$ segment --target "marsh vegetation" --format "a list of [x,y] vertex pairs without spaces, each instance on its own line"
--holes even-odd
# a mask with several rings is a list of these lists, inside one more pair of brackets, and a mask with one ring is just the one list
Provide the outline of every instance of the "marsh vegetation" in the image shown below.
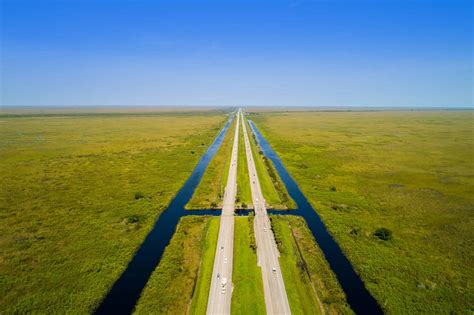
[[252,119],[276,152],[352,263],[366,285],[385,311],[396,314],[454,312],[462,313],[470,310],[474,299],[472,287],[474,270],[472,249],[474,236],[474,223],[472,214],[474,209],[474,176],[472,112],[436,111],[402,112],[379,111],[373,112],[272,112],[252,114]]
[[190,113],[119,114],[121,115],[91,114],[8,116],[1,117],[1,135],[0,139],[2,167],[0,174],[1,190],[0,206],[1,212],[0,228],[2,284],[0,288],[0,308],[4,313],[51,312],[89,313],[95,308],[122,272],[158,217],[187,178],[200,157],[218,133],[228,118],[220,112],[195,112]]

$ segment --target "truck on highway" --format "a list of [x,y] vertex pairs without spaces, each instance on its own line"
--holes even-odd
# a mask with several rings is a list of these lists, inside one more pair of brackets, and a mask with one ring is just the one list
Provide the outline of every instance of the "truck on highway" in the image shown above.
[[221,293],[224,294],[226,293],[226,290],[227,278],[222,278],[221,285]]

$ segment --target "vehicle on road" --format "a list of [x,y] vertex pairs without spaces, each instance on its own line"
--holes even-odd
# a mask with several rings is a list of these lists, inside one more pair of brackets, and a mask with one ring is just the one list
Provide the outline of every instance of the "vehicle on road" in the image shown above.
[[222,286],[221,289],[221,293],[224,294],[226,293],[226,290],[227,278],[222,278],[221,285]]
[[272,271],[275,275],[276,273],[276,268],[274,268],[276,267],[272,268]]

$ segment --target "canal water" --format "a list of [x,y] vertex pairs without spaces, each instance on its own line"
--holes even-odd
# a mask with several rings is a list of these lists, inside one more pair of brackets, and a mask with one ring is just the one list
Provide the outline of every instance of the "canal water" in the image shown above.
[[[376,301],[368,291],[337,243],[332,237],[317,213],[310,204],[295,182],[289,174],[278,156],[273,150],[269,144],[263,137],[258,129],[250,119],[249,121],[250,126],[255,136],[264,155],[271,160],[286,187],[289,194],[293,199],[297,205],[297,209],[287,212],[287,214],[302,216],[306,221],[308,226],[317,242],[346,295],[349,305],[356,314],[384,314]],[[268,211],[272,214],[281,214],[281,212],[275,211]]]
[[123,273],[113,286],[94,314],[131,314],[149,278],[159,263],[164,250],[169,243],[174,233],[180,218],[187,215],[220,215],[220,211],[210,210],[187,211],[184,208],[192,196],[204,173],[209,163],[219,148],[230,125],[233,118],[233,115],[225,125],[216,138],[201,158],[190,176],[166,209],[165,209]]

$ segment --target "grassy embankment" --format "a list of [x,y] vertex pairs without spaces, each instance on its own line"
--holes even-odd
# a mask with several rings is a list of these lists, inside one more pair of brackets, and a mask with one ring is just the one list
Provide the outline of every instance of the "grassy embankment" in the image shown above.
[[339,285],[335,276],[331,270],[321,251],[317,245],[303,218],[294,216],[271,216],[272,227],[279,250],[281,254],[280,259],[280,263],[284,279],[291,310],[293,314],[350,314],[352,312],[347,304],[344,293]]
[[265,157],[259,148],[255,137],[251,130],[247,120],[245,118],[245,126],[246,126],[253,155],[261,189],[268,207],[275,209],[294,209],[296,205],[289,195],[285,187],[271,161]]
[[[386,312],[394,314],[435,313],[472,313],[474,297],[474,273],[473,256],[474,224],[473,215],[474,205],[473,112],[446,112],[356,112],[268,113],[255,115],[251,117],[271,144],[355,267],[367,286]],[[376,236],[376,229],[385,228],[392,232]]]
[[214,209],[221,208],[229,170],[231,154],[237,120],[235,117],[227,132],[221,146],[208,166],[200,182],[186,208],[190,210],[197,209]]
[[123,115],[80,115],[56,116],[0,117],[1,135],[0,139],[2,167],[0,174],[1,189],[0,200],[1,217],[0,224],[1,262],[0,308],[3,313],[51,312],[70,313],[89,313],[95,308],[121,273],[161,212],[187,178],[200,157],[222,127],[227,117],[220,112]]
[[265,304],[263,287],[261,269],[257,265],[257,259],[255,241],[255,237],[253,231],[253,216],[235,217],[235,224],[234,247],[233,280],[234,287],[232,295],[232,303],[231,310],[232,314],[265,314]]
[[[193,293],[200,296],[202,288],[198,286],[196,291],[194,291],[198,276],[204,271],[199,268],[204,268],[210,266],[211,270],[214,256],[215,244],[217,238],[219,222],[219,217],[197,216],[191,216],[182,218],[170,243],[165,250],[163,257],[159,265],[150,278],[135,308],[135,314],[148,314],[152,313],[167,314],[186,314],[190,308]],[[209,249],[212,249],[212,255],[209,255]]]
[[203,252],[200,264],[199,271],[190,308],[190,314],[205,314],[207,306],[213,268],[218,236],[220,220],[217,217],[212,219],[204,245]]

